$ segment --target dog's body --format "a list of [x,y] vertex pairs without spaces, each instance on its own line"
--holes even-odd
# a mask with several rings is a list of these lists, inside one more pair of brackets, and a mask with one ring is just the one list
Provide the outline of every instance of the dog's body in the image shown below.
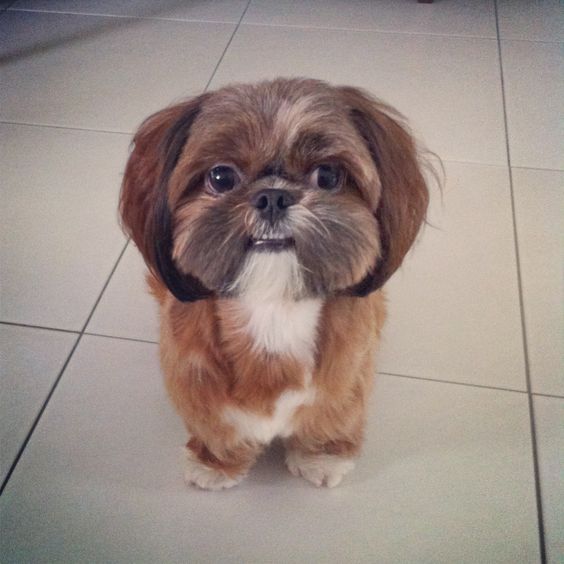
[[324,301],[312,300],[294,304],[277,303],[249,305],[242,300],[213,299],[191,303],[180,303],[153,277],[150,283],[161,304],[161,360],[168,391],[192,436],[189,447],[198,458],[221,472],[203,472],[197,463],[189,466],[189,480],[204,488],[217,488],[236,483],[247,471],[264,446],[277,436],[285,439],[292,471],[301,473],[317,484],[336,485],[361,446],[366,403],[374,375],[374,359],[385,311],[383,292],[376,292],[363,299],[344,297]]
[[150,268],[149,283],[161,306],[161,360],[167,388],[189,431],[187,480],[205,489],[219,489],[235,485],[245,475],[263,448],[278,436],[286,444],[288,469],[319,485],[335,486],[352,466],[362,442],[366,403],[375,371],[374,358],[386,311],[381,286],[396,270],[413,241],[424,217],[428,195],[411,138],[392,110],[353,88],[336,88],[317,81],[296,79],[229,87],[159,112],[145,122],[137,135],[124,180],[121,208],[124,223]]

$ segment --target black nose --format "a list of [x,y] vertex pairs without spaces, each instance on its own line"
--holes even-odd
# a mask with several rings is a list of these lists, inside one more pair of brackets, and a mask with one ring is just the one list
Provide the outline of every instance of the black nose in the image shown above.
[[286,190],[274,189],[266,189],[254,194],[251,200],[252,205],[258,210],[261,217],[273,224],[286,213],[286,209],[296,203],[296,199],[294,195]]

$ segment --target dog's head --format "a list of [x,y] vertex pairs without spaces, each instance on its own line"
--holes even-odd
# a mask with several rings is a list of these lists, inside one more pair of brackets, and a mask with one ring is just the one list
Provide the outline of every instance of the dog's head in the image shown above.
[[214,296],[232,296],[247,292],[278,292],[294,299],[342,294],[363,296],[381,287],[399,266],[417,234],[426,213],[429,194],[420,168],[414,143],[397,112],[354,87],[335,87],[320,81],[305,79],[278,80],[251,85],[232,85],[160,111],[147,119],[137,132],[123,181],[120,209],[124,227],[136,243],[151,271],[183,302]]

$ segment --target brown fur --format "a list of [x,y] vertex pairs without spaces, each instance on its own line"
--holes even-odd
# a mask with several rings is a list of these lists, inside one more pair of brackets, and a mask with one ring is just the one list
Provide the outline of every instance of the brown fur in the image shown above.
[[[236,406],[260,415],[271,415],[276,401],[282,392],[289,389],[301,389],[304,384],[304,369],[297,361],[286,357],[271,357],[252,353],[248,336],[232,330],[233,319],[229,301],[215,299],[186,304],[180,303],[153,279],[152,286],[158,295],[165,297],[161,312],[161,360],[168,392],[185,421],[187,428],[200,442],[188,444],[206,463],[210,454],[202,455],[202,443],[214,455],[214,468],[224,462],[226,471],[235,468],[239,473],[247,465],[242,462],[251,464],[264,445],[249,443],[239,437],[220,417],[225,407]],[[375,355],[381,329],[385,319],[385,305],[382,292],[376,292],[365,298],[338,297],[327,301],[321,314],[318,347],[312,379],[318,396],[313,405],[300,407],[294,418],[295,433],[287,445],[313,453],[319,452],[357,454],[361,446],[366,404],[375,372]],[[190,359],[198,358],[198,368],[190,364]]]
[[[386,311],[381,287],[401,264],[425,217],[428,194],[412,138],[398,113],[356,88],[331,86],[315,80],[277,80],[271,82],[227,87],[164,110],[147,119],[134,138],[134,147],[125,172],[120,205],[123,225],[137,245],[151,271],[148,283],[161,308],[161,359],[167,389],[191,436],[188,447],[201,463],[234,478],[245,473],[265,445],[242,437],[222,416],[226,408],[235,407],[247,413],[270,417],[283,391],[304,389],[306,373],[311,373],[316,394],[313,403],[299,407],[292,417],[292,435],[285,438],[287,448],[307,453],[348,457],[358,454],[362,441],[366,404],[375,372],[374,358]],[[323,300],[312,367],[288,355],[257,351],[238,314],[237,296],[228,294],[248,253],[248,243],[260,227],[248,204],[254,193],[272,186],[290,191],[307,219],[294,229],[295,250],[305,273],[305,294],[293,296],[297,300],[312,296]],[[208,169],[226,160],[242,172],[242,188],[220,196],[208,192],[204,179]],[[347,175],[338,194],[311,189],[308,178],[314,167],[326,161],[340,163]]]

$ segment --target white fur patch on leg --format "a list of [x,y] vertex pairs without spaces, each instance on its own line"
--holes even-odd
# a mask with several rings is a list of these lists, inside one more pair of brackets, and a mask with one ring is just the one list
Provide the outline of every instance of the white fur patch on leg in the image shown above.
[[286,460],[286,464],[291,473],[295,476],[301,476],[319,487],[325,485],[330,488],[337,486],[342,480],[345,475],[354,468],[354,462],[351,458],[347,458],[334,455],[324,454],[306,454],[293,450],[287,453]]
[[194,485],[202,489],[216,491],[233,487],[242,481],[246,474],[242,474],[234,478],[229,477],[220,471],[204,464],[199,460],[189,448],[186,448],[186,465],[184,477],[187,484]]

